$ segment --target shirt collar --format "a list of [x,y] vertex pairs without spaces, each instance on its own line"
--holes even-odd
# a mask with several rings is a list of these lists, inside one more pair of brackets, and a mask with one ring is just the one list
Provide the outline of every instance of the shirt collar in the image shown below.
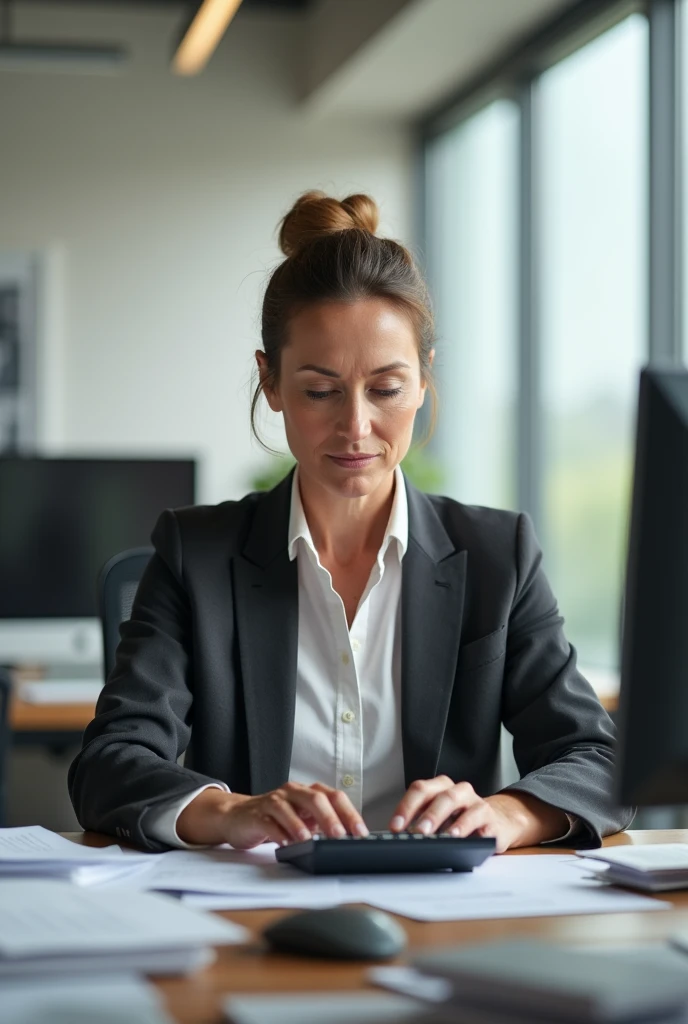
[[[395,469],[395,488],[392,509],[378,557],[378,560],[383,559],[392,540],[396,541],[399,560],[403,560],[408,544],[408,503],[404,477],[398,465]],[[297,554],[297,544],[300,539],[315,553],[311,532],[307,522],[300,495],[297,466],[293,474],[288,535],[288,549],[289,559],[293,560]]]

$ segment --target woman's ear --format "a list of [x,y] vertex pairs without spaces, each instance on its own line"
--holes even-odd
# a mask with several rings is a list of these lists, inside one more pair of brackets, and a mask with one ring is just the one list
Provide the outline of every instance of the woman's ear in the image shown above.
[[261,350],[256,350],[255,355],[260,381],[262,385],[264,395],[270,407],[273,412],[282,412],[282,407],[279,398],[278,388],[273,384],[273,377],[269,369],[266,353]]

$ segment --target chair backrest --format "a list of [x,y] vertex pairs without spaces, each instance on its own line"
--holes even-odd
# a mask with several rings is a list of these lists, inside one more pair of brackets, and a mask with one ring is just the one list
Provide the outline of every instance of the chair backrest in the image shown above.
[[9,707],[12,687],[9,672],[0,667],[0,827],[4,827],[5,817],[5,801],[8,757],[10,741]]
[[98,587],[99,611],[103,634],[105,680],[114,666],[116,649],[120,638],[119,625],[130,618],[132,607],[140,579],[153,553],[153,547],[142,547],[126,550],[116,555],[107,562],[99,574]]

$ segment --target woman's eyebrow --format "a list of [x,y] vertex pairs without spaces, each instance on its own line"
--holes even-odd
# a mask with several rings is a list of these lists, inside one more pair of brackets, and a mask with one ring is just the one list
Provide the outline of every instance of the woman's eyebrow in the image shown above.
[[[339,378],[341,375],[332,370],[318,366],[314,364],[304,364],[298,368],[296,372],[309,371],[315,372],[328,377]],[[403,361],[397,361],[372,371],[368,376],[373,376],[399,369],[404,368],[410,369],[410,365]]]

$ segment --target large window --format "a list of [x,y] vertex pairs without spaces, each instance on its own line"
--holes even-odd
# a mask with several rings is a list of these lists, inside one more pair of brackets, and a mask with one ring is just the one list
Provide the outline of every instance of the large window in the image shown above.
[[436,369],[441,411],[435,449],[443,468],[445,493],[468,503],[513,507],[516,500],[516,343],[515,232],[518,111],[514,104],[498,100],[462,125],[436,138],[427,151],[427,225],[429,268],[434,294],[438,333]]
[[623,575],[638,370],[647,357],[646,256],[648,25],[644,16],[633,15],[545,73],[539,82],[540,144],[540,321],[543,490],[541,534],[547,570],[565,617],[569,639],[578,647],[581,660],[587,669],[616,669],[618,662],[619,612]]

